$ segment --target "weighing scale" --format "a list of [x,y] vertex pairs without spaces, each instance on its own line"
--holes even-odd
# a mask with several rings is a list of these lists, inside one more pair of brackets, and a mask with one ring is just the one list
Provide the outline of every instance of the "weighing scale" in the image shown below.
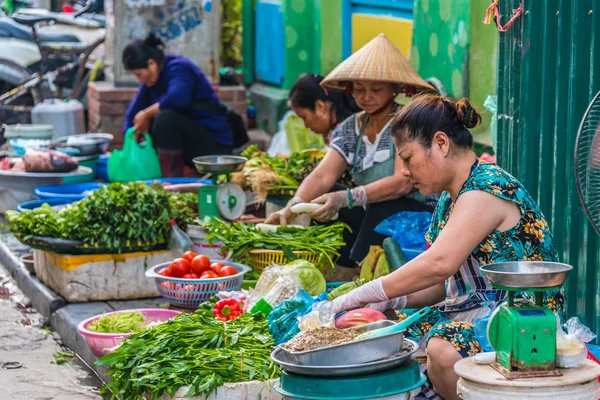
[[205,185],[200,187],[199,192],[199,214],[201,218],[210,217],[223,218],[232,221],[241,217],[246,209],[246,196],[244,191],[239,185],[228,182],[219,183],[219,176],[225,176],[225,181],[229,180],[229,174],[241,171],[246,163],[247,159],[239,156],[225,156],[203,156],[194,158],[193,162],[198,172],[202,174],[211,174],[212,185]]
[[[490,343],[496,352],[496,361],[490,365],[508,379],[555,376],[560,376],[561,372],[556,368],[556,343],[557,323],[555,314],[547,307],[542,305],[543,293],[561,286],[572,266],[552,262],[520,261],[492,264],[481,268],[482,272],[494,288],[507,291],[508,300],[494,311],[488,324],[487,332]],[[536,304],[520,306],[514,303],[516,294],[523,291],[534,292]]]

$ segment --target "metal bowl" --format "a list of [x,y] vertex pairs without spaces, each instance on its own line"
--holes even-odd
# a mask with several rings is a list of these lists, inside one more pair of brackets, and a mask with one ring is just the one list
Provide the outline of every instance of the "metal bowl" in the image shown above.
[[563,284],[568,273],[573,267],[566,264],[552,262],[534,261],[517,261],[492,264],[479,268],[492,285],[497,285],[512,288],[546,288],[559,286]]
[[240,156],[220,155],[212,155],[210,156],[202,156],[194,158],[193,162],[198,172],[202,174],[209,173],[228,173],[241,171],[248,159]]
[[400,366],[410,359],[413,354],[418,350],[418,345],[413,341],[404,338],[403,347],[401,351],[389,357],[374,361],[358,364],[352,364],[340,366],[322,366],[300,365],[295,363],[287,357],[286,353],[281,348],[277,348],[272,352],[271,357],[273,361],[281,366],[281,368],[287,371],[303,375],[314,376],[349,376],[369,374],[388,370]]
[[57,139],[52,142],[55,147],[62,147],[66,146],[78,149],[79,151],[78,156],[82,157],[87,156],[105,154],[114,138],[114,135],[103,133],[86,133],[84,134],[80,134],[67,136]]

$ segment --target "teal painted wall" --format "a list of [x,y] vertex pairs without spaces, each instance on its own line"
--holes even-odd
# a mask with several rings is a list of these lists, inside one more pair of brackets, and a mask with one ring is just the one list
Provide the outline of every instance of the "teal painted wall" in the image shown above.
[[[499,33],[498,93],[499,101],[498,159],[500,165],[518,178],[539,203],[552,229],[561,261],[573,265],[566,286],[568,316],[578,316],[593,332],[600,332],[600,239],[587,220],[578,196],[574,173],[574,148],[579,125],[591,99],[600,89],[600,2],[593,0],[545,0],[525,0],[523,14],[506,33]],[[519,6],[519,0],[500,1],[502,15],[508,15]]]

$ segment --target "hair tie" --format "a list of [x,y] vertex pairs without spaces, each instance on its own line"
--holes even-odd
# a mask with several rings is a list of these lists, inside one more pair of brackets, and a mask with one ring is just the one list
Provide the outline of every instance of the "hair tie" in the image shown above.
[[324,87],[322,87],[323,90],[326,96],[329,97],[328,92],[328,90]]

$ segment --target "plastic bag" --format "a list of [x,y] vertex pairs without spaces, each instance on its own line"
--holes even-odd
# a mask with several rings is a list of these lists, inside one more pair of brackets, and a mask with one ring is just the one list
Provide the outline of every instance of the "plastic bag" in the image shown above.
[[169,244],[169,248],[176,257],[182,257],[184,253],[191,250],[193,246],[193,244],[189,236],[180,229],[176,224],[175,220],[170,220],[171,230],[171,234]]
[[490,132],[492,140],[492,147],[495,153],[497,153],[497,95],[489,95],[486,99],[484,103],[484,107],[492,114],[492,118],[490,126]]
[[304,121],[297,115],[292,112],[285,115],[279,128],[285,131],[287,139],[287,143],[291,152],[300,152],[309,149],[321,149],[325,147],[325,142],[323,136],[315,133],[304,125]]
[[283,302],[273,309],[269,315],[267,320],[270,331],[274,339],[276,345],[287,342],[297,335],[300,331],[299,324],[299,318],[310,312],[314,304],[324,301],[325,293],[315,298],[311,297],[305,290],[300,289],[288,300]]
[[425,235],[430,226],[432,217],[431,213],[427,212],[422,212],[407,211],[400,212],[389,217],[383,221],[375,228],[375,232],[387,236],[393,237],[399,244],[402,249],[425,250],[426,244]]
[[481,347],[484,352],[493,352],[494,350],[489,341],[487,334],[487,328],[490,318],[492,314],[491,313],[474,321],[474,329],[477,341],[478,341]]
[[596,338],[596,335],[588,328],[581,323],[577,317],[573,317],[564,324],[568,332],[566,334],[560,325],[560,322],[557,317],[557,357],[556,361],[559,368],[578,368],[584,363],[587,358],[587,349],[585,344]]
[[333,327],[335,322],[335,315],[333,312],[333,303],[329,301],[322,301],[324,302],[315,303],[312,308],[311,312],[298,318],[299,327],[302,332],[322,327]]
[[303,289],[300,279],[295,275],[292,269],[280,266],[274,266],[263,271],[255,289],[251,294],[245,307],[246,311],[251,310],[258,301],[262,299],[266,301],[271,307],[275,307],[294,296],[298,290]]
[[268,292],[275,282],[283,272],[284,267],[276,265],[272,265],[264,269],[261,273],[256,285],[254,289],[250,289],[250,291],[245,307],[245,311],[250,311],[263,296]]
[[144,180],[148,180],[162,177],[158,156],[153,146],[151,137],[147,133],[145,136],[145,143],[139,145],[135,140],[133,128],[129,128],[125,134],[124,143],[122,150],[116,150],[112,152],[107,165],[109,181],[114,182],[126,182]]

